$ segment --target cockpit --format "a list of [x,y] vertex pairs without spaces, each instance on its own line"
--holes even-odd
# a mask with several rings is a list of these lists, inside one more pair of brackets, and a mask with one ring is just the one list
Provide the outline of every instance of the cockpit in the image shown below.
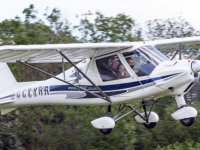
[[152,46],[142,46],[142,47],[135,49],[131,51],[124,51],[126,52],[112,54],[108,56],[105,56],[96,60],[97,69],[103,82],[121,79],[130,78],[131,76],[131,72],[134,71],[135,75],[139,77],[147,76],[150,75],[155,68],[160,62],[165,61],[170,59],[168,58],[154,47]]
[[146,76],[151,74],[151,73],[160,62],[164,61],[169,60],[168,58],[154,47],[152,46],[143,46],[139,48],[132,51],[122,53],[124,58],[125,58],[127,62],[131,68],[139,77],[142,76]]

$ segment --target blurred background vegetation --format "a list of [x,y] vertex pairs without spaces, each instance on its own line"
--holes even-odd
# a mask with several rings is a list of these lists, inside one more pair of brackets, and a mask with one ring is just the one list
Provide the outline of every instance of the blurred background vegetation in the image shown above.
[[[154,109],[160,115],[160,121],[156,128],[149,130],[134,121],[134,114],[128,117],[119,121],[111,134],[106,136],[101,134],[90,125],[91,120],[100,116],[105,115],[106,107],[104,106],[77,107],[73,106],[39,106],[18,108],[17,110],[4,116],[0,116],[0,149],[7,150],[13,149],[14,150],[58,150],[62,149],[85,150],[103,150],[107,149],[112,150],[156,150],[169,150],[173,149],[177,150],[200,149],[200,138],[199,134],[200,126],[200,119],[198,116],[195,123],[192,127],[185,127],[171,118],[171,114],[176,110],[176,104],[173,97],[166,97],[159,101]],[[158,39],[176,37],[185,37],[199,35],[199,31],[196,31],[183,17],[173,18],[169,18],[164,20],[160,19],[151,20],[147,21],[144,29],[132,18],[124,14],[119,14],[109,18],[99,11],[94,14],[89,12],[79,17],[80,21],[79,25],[73,26],[67,19],[63,19],[60,10],[56,9],[46,11],[44,15],[45,20],[38,17],[37,10],[33,5],[31,5],[23,10],[21,16],[13,19],[0,22],[0,45],[31,44],[61,43],[94,42],[121,42]],[[48,77],[25,67],[14,64],[9,64],[14,74],[18,81],[27,81],[42,80]],[[55,75],[61,72],[61,64],[34,64],[37,66]],[[191,100],[191,96],[188,95],[191,104],[200,112],[200,106],[198,100]],[[199,95],[198,87],[191,90],[197,95]],[[92,16],[94,19],[88,19]]]

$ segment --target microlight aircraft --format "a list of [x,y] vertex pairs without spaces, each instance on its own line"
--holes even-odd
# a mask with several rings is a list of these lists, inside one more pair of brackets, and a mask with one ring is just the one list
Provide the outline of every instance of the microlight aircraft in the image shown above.
[[[177,108],[171,116],[176,120],[178,120],[185,126],[189,126],[193,124],[197,113],[196,109],[191,106],[187,105],[184,96],[193,86],[199,77],[200,67],[200,61],[192,59],[190,60],[182,59],[182,50],[194,49],[200,47],[200,37],[191,37],[187,38],[183,38],[160,40],[141,42],[113,43],[90,43],[68,44],[25,45],[0,46],[0,110],[2,115],[12,111],[18,107],[30,105],[79,105],[103,105],[108,108],[105,116],[95,119],[91,122],[94,127],[98,129],[104,134],[109,134],[115,126],[117,121],[130,114],[135,113],[135,120],[143,125],[147,128],[154,128],[159,120],[158,115],[152,111],[156,100],[165,96],[173,96],[177,104]],[[17,82],[6,63],[18,63],[26,66],[50,76],[48,80],[29,82]],[[55,63],[61,62],[63,67],[63,72],[56,76],[35,67],[30,64],[35,63]],[[168,49],[175,52],[171,59],[160,52],[162,51],[168,51]],[[120,105],[115,115],[111,115],[112,106],[116,104]],[[73,66],[66,70],[64,66],[65,61],[69,63]],[[134,109],[132,102],[137,100],[139,103],[138,107]],[[150,105],[150,109],[147,111],[147,105]],[[173,59],[178,55],[180,59]],[[124,109],[129,110],[124,113]],[[142,109],[142,113],[138,111]]]

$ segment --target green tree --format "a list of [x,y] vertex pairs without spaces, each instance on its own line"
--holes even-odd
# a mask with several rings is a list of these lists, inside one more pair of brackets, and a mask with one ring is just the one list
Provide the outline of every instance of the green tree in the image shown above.
[[149,20],[146,24],[147,28],[147,32],[146,32],[148,40],[149,39],[162,39],[178,37],[189,37],[195,34],[196,33],[194,28],[192,27],[190,23],[181,17],[176,18],[160,19]]
[[52,36],[54,35],[53,31],[47,26],[43,24],[39,23],[24,23],[22,22],[18,19],[14,19],[10,20],[6,20],[0,23],[0,38],[2,42],[1,43],[2,45],[15,44],[42,44],[47,43],[52,40]]
[[36,18],[37,20],[37,10],[35,10],[35,8],[33,4],[32,3],[29,7],[24,9],[22,13],[25,14],[25,23],[30,23],[31,20],[31,22],[34,21]]
[[[45,141],[41,133],[42,133],[44,124],[40,119],[43,118],[44,114],[49,111],[54,109],[50,107],[37,107],[35,108],[29,107],[27,108],[22,108],[15,112],[11,113],[1,117],[1,131],[0,136],[2,140],[0,140],[0,147],[3,149],[32,149],[30,148],[38,149],[42,147],[45,149],[46,143],[43,144],[39,141]],[[54,37],[60,37],[56,39],[58,39],[64,43],[71,42],[76,39],[70,34],[70,32],[66,26],[57,27],[56,30],[42,22],[37,16],[37,12],[32,4],[29,7],[24,9],[23,13],[25,17],[24,16],[24,20],[19,17],[14,18],[16,19],[6,20],[0,22],[0,45],[21,44],[36,44],[55,43],[59,43],[58,40],[56,42]],[[14,64],[10,64],[11,68],[15,74],[18,81],[40,80],[45,78],[33,72],[23,66],[19,66]],[[51,69],[51,71],[56,73],[61,70],[59,65],[52,64],[51,66],[43,65],[40,64],[35,66],[42,67],[46,69]],[[46,120],[53,120],[52,115],[60,118],[56,114],[57,112],[55,111],[51,116],[46,115]],[[6,118],[15,118],[9,120]],[[64,33],[68,30],[68,34]],[[18,116],[17,114],[21,114]]]
[[50,26],[51,30],[55,33],[53,37],[52,35],[53,40],[52,38],[52,43],[71,43],[78,42],[74,36],[72,36],[72,28],[70,24],[67,19],[62,19],[62,15],[60,11],[56,8],[52,9],[50,13],[47,7],[46,12],[44,15],[46,18]]
[[[81,38],[80,38],[82,42],[117,42],[134,41],[141,40],[141,29],[137,26],[136,26],[135,22],[131,17],[127,16],[124,14],[119,14],[114,17],[107,17],[102,14],[103,13],[98,12],[94,13],[96,14],[94,15],[89,12],[89,14],[85,14],[85,18],[81,19],[80,21],[80,25],[77,27],[81,34]],[[90,18],[95,16],[95,20],[90,19]]]

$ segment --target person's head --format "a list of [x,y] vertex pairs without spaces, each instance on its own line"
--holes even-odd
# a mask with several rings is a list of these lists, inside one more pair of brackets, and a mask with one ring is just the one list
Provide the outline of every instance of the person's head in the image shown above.
[[126,60],[129,65],[129,66],[134,67],[134,61],[131,57],[127,57],[129,58],[126,58]]
[[109,63],[109,67],[115,70],[117,70],[119,66],[120,63],[118,58],[116,57],[112,57],[111,59],[110,57]]

